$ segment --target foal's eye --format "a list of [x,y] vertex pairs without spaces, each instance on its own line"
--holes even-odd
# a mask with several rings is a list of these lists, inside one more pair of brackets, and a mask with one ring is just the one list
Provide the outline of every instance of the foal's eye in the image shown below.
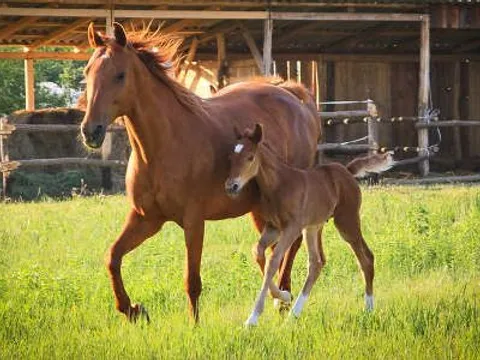
[[119,73],[115,76],[115,80],[118,82],[122,82],[125,78],[125,72],[121,72]]
[[248,161],[253,161],[254,160],[254,156],[253,155],[249,155],[251,156],[248,156],[247,160],[248,158]]

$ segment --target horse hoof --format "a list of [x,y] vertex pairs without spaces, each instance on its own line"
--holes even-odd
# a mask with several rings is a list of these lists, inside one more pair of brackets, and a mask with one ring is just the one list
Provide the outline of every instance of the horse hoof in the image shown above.
[[135,323],[140,319],[145,319],[149,324],[150,322],[150,318],[148,313],[145,307],[141,304],[133,304],[132,306],[128,317],[130,322]]
[[374,308],[374,299],[373,295],[367,295],[366,293],[365,298],[365,310],[368,312],[372,312]]

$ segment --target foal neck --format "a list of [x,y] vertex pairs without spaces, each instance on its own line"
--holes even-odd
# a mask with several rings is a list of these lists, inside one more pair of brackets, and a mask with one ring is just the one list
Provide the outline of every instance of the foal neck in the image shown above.
[[282,174],[287,167],[277,156],[275,153],[264,144],[261,144],[259,149],[259,168],[257,176],[257,182],[259,186],[260,190],[264,196],[268,196],[275,192],[282,185],[283,179]]

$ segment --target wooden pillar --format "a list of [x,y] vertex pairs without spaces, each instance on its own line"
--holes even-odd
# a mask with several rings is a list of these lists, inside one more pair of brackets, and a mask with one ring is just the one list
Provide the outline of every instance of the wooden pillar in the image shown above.
[[272,72],[272,45],[273,25],[273,21],[270,17],[264,21],[264,31],[263,54],[263,74],[266,76],[270,76]]
[[[7,118],[0,118],[0,161],[1,163],[9,161],[8,144],[7,135],[2,135],[2,130],[4,130],[4,126],[7,122]],[[2,199],[5,200],[8,198],[8,178],[9,172],[2,172]]]
[[32,112],[35,108],[35,101],[34,78],[34,60],[28,58],[24,60],[25,87],[25,109]]
[[249,48],[252,55],[260,72],[264,73],[263,61],[262,56],[257,46],[253,37],[246,27],[245,29],[245,26],[242,30],[242,35],[246,43]]
[[[114,136],[112,132],[107,132],[101,149],[101,156],[103,160],[109,160],[111,157],[112,148],[113,140],[113,136]],[[112,177],[112,167],[105,166],[101,168],[101,184],[103,189],[107,190],[111,190],[113,186]],[[113,36],[113,27],[114,17],[113,8],[107,11],[106,22],[106,34],[109,36]]]
[[378,152],[379,140],[378,122],[377,121],[378,113],[375,105],[372,100],[368,100],[367,106],[367,110],[369,114],[367,126],[368,126],[368,144],[376,149],[369,150],[369,154],[375,154]]
[[[420,39],[421,43],[420,54],[419,79],[418,117],[423,117],[427,114],[429,102],[430,90],[430,18],[428,15],[424,15],[421,25],[421,35]],[[417,156],[424,156],[428,155],[428,150],[426,149],[429,145],[428,132],[428,128],[423,128],[418,130],[418,145],[420,149]],[[427,176],[429,172],[429,160],[427,159],[419,162],[419,168],[421,176]]]
[[[454,86],[453,84],[454,97],[453,118],[456,119],[462,119],[460,116],[459,106],[460,100],[460,86],[461,82],[460,71],[460,62],[457,61],[454,65]],[[456,126],[457,127],[453,127],[453,134],[454,156],[457,167],[462,159],[461,135],[460,132],[460,128]]]

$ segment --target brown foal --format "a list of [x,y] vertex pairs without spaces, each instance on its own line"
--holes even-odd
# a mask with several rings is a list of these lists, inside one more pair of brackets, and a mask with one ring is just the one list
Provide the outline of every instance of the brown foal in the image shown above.
[[354,176],[358,174],[362,175],[365,169],[383,171],[392,166],[391,154],[372,156],[355,160],[346,167],[337,163],[326,164],[309,170],[296,169],[284,163],[273,153],[268,145],[263,144],[263,126],[256,124],[254,130],[247,129],[240,137],[231,156],[230,175],[225,184],[227,193],[233,197],[238,196],[243,188],[251,179],[255,178],[261,193],[261,214],[267,223],[257,246],[257,261],[261,264],[265,264],[265,248],[277,243],[264,273],[263,284],[252,312],[245,325],[256,325],[263,310],[266,295],[269,288],[273,297],[286,301],[290,301],[290,293],[281,290],[273,283],[273,277],[285,252],[293,243],[301,232],[308,248],[309,260],[308,274],[302,290],[291,311],[291,315],[298,317],[322,268],[325,264],[321,234],[323,226],[333,216],[335,225],[344,239],[349,243],[357,258],[364,275],[365,283],[365,301],[367,310],[373,309],[374,257],[362,236],[359,213],[361,202],[361,191]]

